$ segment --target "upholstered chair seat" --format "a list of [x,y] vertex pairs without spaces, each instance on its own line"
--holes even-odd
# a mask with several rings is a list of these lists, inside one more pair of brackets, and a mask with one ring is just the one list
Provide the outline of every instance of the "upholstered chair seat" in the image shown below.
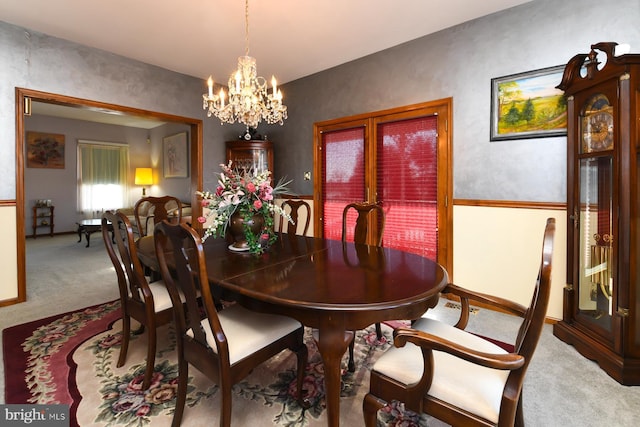
[[[434,367],[432,384],[429,393],[432,397],[445,401],[497,424],[502,394],[510,371],[487,368],[439,351],[433,351]],[[418,382],[422,377],[424,365],[420,347],[413,345],[407,345],[400,348],[392,347],[374,363],[374,370],[407,386]],[[423,317],[412,324],[412,329],[423,331],[475,350],[493,354],[508,354],[504,349],[483,338],[439,321]]]
[[[218,312],[221,328],[229,335],[243,338],[229,341],[229,361],[232,365],[283,337],[300,329],[300,323],[292,318],[260,313],[248,310],[237,304],[234,304]],[[218,352],[209,321],[206,317],[201,321],[201,325],[206,335],[206,340],[213,352]],[[186,334],[193,338],[193,330],[189,329]],[[268,322],[269,328],[261,327]]]

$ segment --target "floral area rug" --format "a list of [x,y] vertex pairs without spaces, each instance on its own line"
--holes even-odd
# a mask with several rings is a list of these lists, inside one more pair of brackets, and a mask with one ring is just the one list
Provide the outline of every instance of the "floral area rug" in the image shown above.
[[[142,377],[145,365],[146,334],[132,336],[125,366],[116,368],[121,340],[120,302],[116,301],[6,329],[3,333],[5,372],[5,403],[69,404],[72,426],[170,426],[174,409],[177,374],[175,335],[172,325],[160,328],[155,373],[150,390],[141,390]],[[309,358],[306,370],[305,389],[311,403],[310,409],[300,407],[294,397],[295,385],[295,354],[285,351],[263,364],[233,388],[233,405],[232,424],[239,426],[325,426],[327,422],[324,401],[323,365],[310,331],[307,330],[306,342],[309,348]],[[343,363],[341,401],[341,426],[363,425],[362,400],[368,391],[369,371],[373,363],[390,345],[392,328],[383,324],[384,338],[378,342],[373,325],[367,331],[358,331],[355,349],[356,373],[346,371],[346,354]],[[217,425],[220,405],[218,387],[192,367],[189,372],[189,389],[182,426]],[[379,426],[427,426],[427,417],[403,411],[400,404],[393,403],[379,412]]]

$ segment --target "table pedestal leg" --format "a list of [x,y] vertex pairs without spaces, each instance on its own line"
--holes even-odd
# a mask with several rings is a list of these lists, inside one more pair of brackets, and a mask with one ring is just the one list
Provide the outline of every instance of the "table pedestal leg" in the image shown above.
[[336,324],[336,319],[329,319],[327,325],[323,324],[319,329],[319,333],[318,348],[323,360],[324,366],[326,398],[328,426],[335,427],[339,426],[340,420],[340,402],[341,380],[341,361],[350,341],[345,339],[345,331],[344,324]]

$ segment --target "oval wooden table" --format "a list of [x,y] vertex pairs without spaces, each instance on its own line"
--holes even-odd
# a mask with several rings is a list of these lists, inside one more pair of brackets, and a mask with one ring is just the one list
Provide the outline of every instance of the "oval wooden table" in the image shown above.
[[[339,426],[340,415],[341,360],[349,344],[345,339],[345,332],[363,329],[374,323],[388,320],[415,319],[437,304],[439,293],[448,283],[447,271],[435,262],[417,255],[397,250],[309,237],[280,235],[278,240],[266,253],[259,255],[231,252],[225,240],[209,238],[204,244],[209,279],[214,295],[227,299],[232,299],[253,310],[286,315],[295,318],[305,325],[319,330],[318,348],[324,363],[328,426]],[[140,251],[139,255],[143,263],[153,267],[155,255]]]
[[[287,315],[299,320],[303,325],[318,329],[318,347],[324,366],[328,426],[340,425],[340,364],[349,344],[344,332],[363,329],[374,323],[387,320],[416,319],[438,303],[439,294],[449,281],[446,270],[435,262],[417,255],[393,249],[349,243],[344,244],[340,241],[299,236],[279,235],[278,241],[262,255],[234,252],[228,249],[228,243],[221,239],[208,238],[204,244],[210,285],[213,294],[221,298],[234,300],[246,307],[257,311]],[[149,251],[150,245],[139,245],[138,255],[142,263],[153,269],[157,268],[155,253]]]

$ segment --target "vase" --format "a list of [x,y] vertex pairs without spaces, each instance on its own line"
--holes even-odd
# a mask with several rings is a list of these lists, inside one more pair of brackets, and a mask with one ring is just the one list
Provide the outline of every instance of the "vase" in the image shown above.
[[[245,220],[242,214],[238,212],[231,215],[229,225],[228,227],[233,241],[229,248],[230,250],[239,251],[248,251],[250,250],[245,233],[244,226]],[[249,228],[254,235],[258,235],[262,231],[264,224],[264,219],[262,215],[256,214],[246,222]]]

